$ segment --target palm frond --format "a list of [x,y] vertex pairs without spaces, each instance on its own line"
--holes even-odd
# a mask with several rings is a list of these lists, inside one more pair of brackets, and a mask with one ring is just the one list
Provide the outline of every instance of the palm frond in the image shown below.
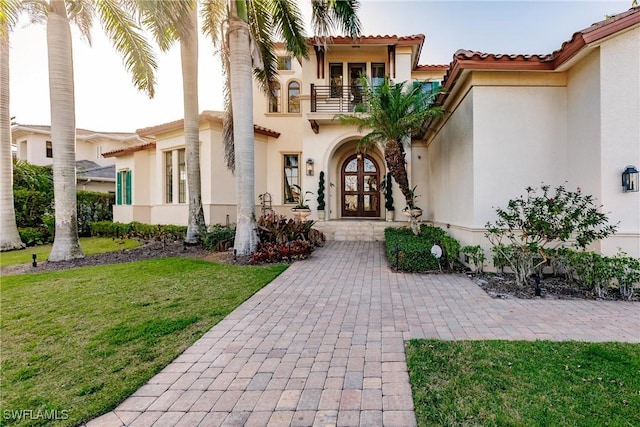
[[285,42],[287,51],[291,53],[296,57],[301,57],[308,58],[308,53],[307,38],[304,31],[302,16],[295,2],[284,0],[271,0],[273,21],[275,31]]
[[18,0],[0,0],[0,40],[5,40],[9,37],[9,33],[10,33],[17,23],[19,19],[19,15],[21,11],[21,2]]
[[135,0],[134,2],[128,3],[131,7],[131,12],[136,13],[141,24],[151,32],[161,50],[165,51],[169,49],[176,40],[189,34],[190,18],[190,13],[196,6],[195,0],[178,0],[168,1],[146,0]]
[[312,26],[317,43],[325,45],[327,40],[336,29],[342,32],[343,34],[355,39],[360,36],[362,30],[362,26],[356,12],[359,8],[359,0],[312,0]]
[[202,2],[200,13],[202,21],[201,28],[202,28],[202,32],[212,40],[214,46],[219,47],[223,46],[223,37],[222,24],[228,19],[229,13],[227,2],[224,0],[207,0]]
[[158,68],[154,53],[147,41],[143,36],[140,28],[134,21],[131,15],[121,7],[119,0],[101,0],[96,3],[96,9],[100,16],[100,21],[105,32],[111,40],[115,48],[122,56],[126,68],[132,75],[132,80],[136,88],[147,93],[150,98],[154,97],[155,89],[155,72]]
[[92,45],[91,30],[93,25],[93,21],[95,4],[90,0],[78,0],[74,1],[65,1],[69,21],[73,23],[79,30],[82,38],[85,39],[90,46]]

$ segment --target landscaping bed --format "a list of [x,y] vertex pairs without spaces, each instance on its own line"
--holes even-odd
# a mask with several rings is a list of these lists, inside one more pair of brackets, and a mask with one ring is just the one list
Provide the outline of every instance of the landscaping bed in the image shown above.
[[[514,275],[504,274],[486,274],[474,275],[469,274],[470,279],[488,293],[491,297],[505,299],[513,298],[530,299],[580,299],[603,300],[629,300],[621,297],[620,293],[615,290],[608,292],[603,296],[598,296],[592,289],[574,282],[572,283],[562,277],[544,276],[540,282],[540,296],[536,296],[535,291],[535,283],[532,279],[528,286],[521,287],[517,285]],[[636,289],[630,301],[640,301],[640,289]]]

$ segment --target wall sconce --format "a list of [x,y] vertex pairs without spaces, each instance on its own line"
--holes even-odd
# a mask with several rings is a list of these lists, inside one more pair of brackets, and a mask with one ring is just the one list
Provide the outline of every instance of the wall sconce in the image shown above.
[[306,161],[306,175],[309,176],[313,176],[314,174],[314,160],[310,158],[309,157]]
[[640,173],[635,167],[630,165],[626,167],[626,168],[622,174],[622,186],[623,192],[639,192],[639,177]]

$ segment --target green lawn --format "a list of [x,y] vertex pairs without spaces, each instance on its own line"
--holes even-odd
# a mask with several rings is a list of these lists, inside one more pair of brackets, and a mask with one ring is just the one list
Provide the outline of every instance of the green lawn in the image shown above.
[[640,344],[613,343],[492,341],[458,341],[414,340],[407,345],[407,355],[418,426],[640,426]]
[[[116,251],[135,247],[141,245],[138,241],[133,239],[119,240],[114,240],[108,237],[93,237],[89,238],[80,238],[80,243],[85,255]],[[5,266],[24,263],[28,263],[32,262],[32,254],[36,254],[38,262],[46,261],[51,250],[52,245],[42,245],[18,250],[0,253],[0,268]]]
[[236,307],[282,272],[287,266],[231,266],[190,259],[171,258],[129,263],[91,267],[48,273],[3,277],[0,288],[2,309],[0,324],[2,342],[1,363],[2,395],[0,401],[0,424],[37,425],[39,421],[17,422],[9,416],[11,410],[56,411],[60,419],[55,425],[75,425],[112,409],[154,375]]

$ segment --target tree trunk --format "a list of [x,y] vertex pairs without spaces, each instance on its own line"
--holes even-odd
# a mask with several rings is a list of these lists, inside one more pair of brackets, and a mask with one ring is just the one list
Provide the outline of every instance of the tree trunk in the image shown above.
[[237,255],[246,256],[254,252],[257,248],[258,238],[256,229],[255,208],[255,189],[253,113],[252,90],[253,85],[249,27],[245,22],[237,18],[231,18],[228,29],[231,94],[231,102],[233,106],[233,113],[237,209],[236,232],[234,245]]
[[384,151],[385,158],[389,172],[398,184],[401,191],[405,198],[407,206],[412,206],[408,176],[406,168],[404,150],[401,145],[401,141],[391,140],[386,143]]
[[14,206],[11,143],[10,91],[9,84],[9,41],[8,28],[5,28],[6,38],[0,37],[0,251],[4,251],[23,248],[25,246],[21,240],[17,229]]
[[401,191],[405,198],[406,206],[409,211],[409,218],[412,231],[415,235],[421,234],[417,219],[414,215],[414,205],[410,190],[410,186],[406,166],[404,149],[401,141],[393,140],[388,140],[385,146],[384,152],[385,158],[389,172],[398,184]]
[[75,154],[75,118],[74,85],[72,47],[70,27],[63,0],[52,0],[47,22],[47,37],[51,115],[51,134],[53,149],[53,166],[55,221],[55,234],[53,246],[48,261],[61,261],[84,257],[79,244],[77,224],[77,214]]
[[188,34],[184,34],[180,39],[181,58],[183,82],[184,114],[184,131],[189,205],[188,226],[185,241],[192,244],[199,243],[206,228],[202,204],[200,160],[198,82],[198,42],[197,19],[197,10],[194,6],[191,15],[191,23]]

